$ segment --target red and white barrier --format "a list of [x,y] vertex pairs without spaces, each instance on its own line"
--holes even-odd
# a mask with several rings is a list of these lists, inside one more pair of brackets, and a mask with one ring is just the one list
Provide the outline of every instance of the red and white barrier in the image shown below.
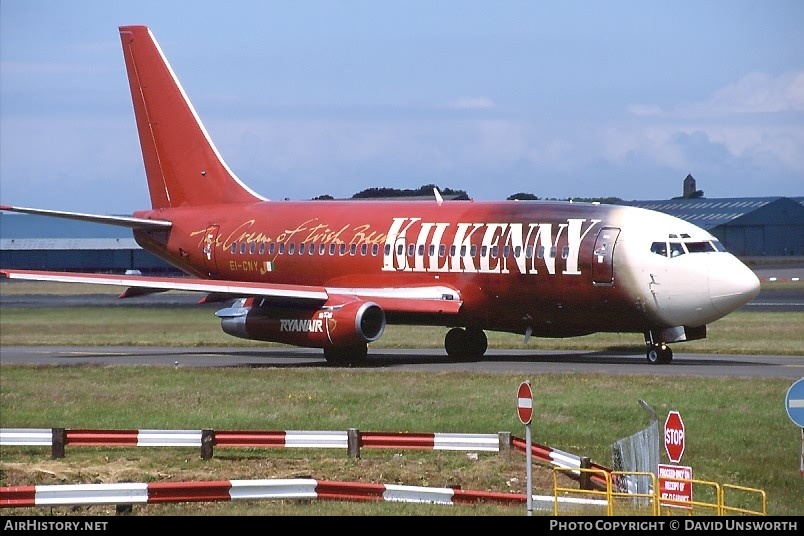
[[[384,448],[499,452],[501,448],[501,434],[434,433],[356,432],[359,437],[359,448]],[[64,445],[75,446],[185,447],[202,447],[203,430],[115,430],[65,429],[64,434]],[[236,431],[207,431],[214,434],[214,447],[328,448],[349,449],[349,431]],[[0,430],[0,446],[53,446],[53,429],[18,429],[6,428]],[[533,442],[531,449],[533,457],[558,467],[576,469],[581,467],[581,457]],[[527,447],[524,440],[510,435],[510,448],[524,453]],[[592,464],[590,468],[611,471],[603,466]]]
[[[273,480],[237,480],[225,481],[15,486],[0,488],[0,508],[57,505],[141,504],[169,502],[220,501],[243,499],[335,500],[419,502],[439,504],[463,504],[479,502],[510,504],[525,503],[525,495],[444,488],[432,488],[386,484],[356,483],[302,479],[277,479]],[[217,447],[348,448],[350,431],[250,431],[154,430],[28,429],[0,429],[0,445],[17,446],[52,446],[57,430],[65,445],[77,446],[186,447],[201,447],[204,435],[212,434]],[[351,436],[359,435],[360,448],[384,448],[483,451],[498,452],[501,448],[501,437],[505,437],[511,449],[524,453],[527,447],[523,439],[505,434],[397,433],[352,431]],[[533,457],[558,467],[576,469],[581,468],[581,457],[542,445],[531,444]],[[548,511],[554,507],[555,497],[533,497]],[[590,464],[589,468],[610,471],[602,466]],[[592,480],[599,480],[599,476],[592,475]]]
[[[203,430],[115,430],[65,429],[65,445],[74,446],[188,447],[201,447]],[[499,434],[361,432],[360,432],[360,448],[397,448],[443,450],[499,451]],[[272,447],[295,448],[331,448],[346,449],[348,445],[348,431],[240,431],[214,430],[214,444],[218,447]],[[50,446],[53,440],[52,429],[7,429],[0,429],[0,445],[27,445]]]
[[176,502],[220,501],[266,499],[281,500],[315,500],[388,501],[448,504],[488,501],[510,504],[524,503],[524,495],[456,490],[451,488],[431,488],[412,486],[356,483],[306,479],[276,479],[272,480],[237,480],[223,481],[101,484],[23,486],[0,488],[0,507],[21,507],[63,505],[116,504],[144,504]]
[[[372,484],[306,479],[259,479],[195,482],[132,483],[22,486],[0,487],[0,508],[45,506],[150,504],[184,502],[211,502],[266,499],[277,500],[314,500],[379,501],[442,504],[447,505],[485,503],[508,504],[525,504],[525,495],[520,494],[385,484]],[[534,496],[534,501],[538,508],[548,511],[553,509],[556,498],[552,496]],[[576,498],[573,503],[606,504],[603,500],[580,501]]]

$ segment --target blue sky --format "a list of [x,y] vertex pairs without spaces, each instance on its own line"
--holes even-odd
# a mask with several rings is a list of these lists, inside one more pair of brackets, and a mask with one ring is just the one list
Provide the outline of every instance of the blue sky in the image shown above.
[[0,0],[0,204],[125,215],[149,205],[117,27],[139,23],[150,27],[227,163],[243,181],[270,199],[307,199],[324,194],[343,198],[370,187],[415,188],[429,183],[466,191],[477,200],[500,200],[520,191],[547,198],[616,196],[628,200],[668,199],[682,194],[682,179],[691,172],[706,197],[803,196],[804,188],[804,3],[799,0],[643,1],[237,1]]

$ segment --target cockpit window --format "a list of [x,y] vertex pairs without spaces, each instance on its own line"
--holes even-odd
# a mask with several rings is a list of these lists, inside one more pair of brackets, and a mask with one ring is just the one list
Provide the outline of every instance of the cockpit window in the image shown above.
[[651,246],[651,252],[663,256],[667,257],[667,246],[666,242],[653,242]]
[[688,253],[724,252],[728,251],[719,240],[714,239],[703,241],[699,240],[693,241],[687,233],[679,234],[669,234],[668,236],[671,241],[667,242],[661,241],[652,242],[650,249],[652,253],[665,257],[676,257]]
[[682,243],[678,242],[670,242],[669,245],[670,257],[676,257],[681,255],[685,253],[684,247],[683,247]]
[[650,252],[666,257],[676,257],[688,253],[726,252],[727,250],[719,240],[715,239],[707,240],[703,241],[699,240],[691,240],[688,234],[682,233],[679,240],[679,234],[668,234],[670,241],[666,242],[662,241],[651,242]]
[[715,251],[714,246],[710,242],[706,241],[707,242],[686,242],[687,249],[690,253],[711,252]]

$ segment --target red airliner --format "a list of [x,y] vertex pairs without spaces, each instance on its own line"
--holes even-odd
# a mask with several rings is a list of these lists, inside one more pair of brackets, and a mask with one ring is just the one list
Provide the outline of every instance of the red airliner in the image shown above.
[[745,305],[759,293],[759,279],[711,234],[679,218],[634,207],[588,203],[532,201],[443,201],[436,190],[431,201],[373,200],[269,201],[245,185],[224,162],[148,27],[124,26],[119,28],[152,207],[121,217],[6,206],[0,209],[130,227],[138,244],[185,272],[189,277],[178,278],[17,270],[3,270],[6,278],[128,286],[121,298],[169,290],[205,292],[201,301],[232,302],[216,313],[226,333],[242,338],[322,349],[329,364],[350,365],[366,361],[368,344],[380,338],[387,324],[444,326],[446,355],[457,360],[480,360],[487,348],[486,331],[517,333],[525,337],[573,337],[599,332],[643,333],[650,363],[670,363],[673,354],[667,343],[705,338],[707,325]]

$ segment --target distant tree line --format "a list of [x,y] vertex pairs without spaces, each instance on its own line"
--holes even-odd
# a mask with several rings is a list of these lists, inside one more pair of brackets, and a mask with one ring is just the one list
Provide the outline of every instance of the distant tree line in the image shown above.
[[[560,201],[587,202],[597,202],[603,204],[620,204],[624,201],[620,198],[616,197],[594,198],[569,197],[567,198],[546,198],[543,200]],[[530,193],[524,193],[520,192],[520,193],[513,194],[506,199],[508,200],[542,200],[542,198]]]
[[[467,200],[471,199],[465,190],[459,190],[448,188],[441,188],[433,184],[426,184],[417,189],[375,188],[368,188],[353,195],[350,199],[382,199],[428,197],[434,197],[434,189],[437,189],[445,200]],[[551,200],[585,202],[598,202],[602,204],[620,204],[623,200],[617,197],[593,198],[547,198],[543,200]],[[520,192],[508,196],[506,200],[542,200],[542,198],[531,193]],[[313,198],[313,200],[335,200],[333,196],[326,194]]]
[[382,198],[409,197],[434,197],[434,189],[438,189],[440,194],[455,200],[466,200],[470,199],[467,193],[463,190],[455,190],[448,188],[440,188],[436,185],[432,184],[428,184],[415,189],[375,188],[370,188],[357,193],[352,196],[353,199]]

